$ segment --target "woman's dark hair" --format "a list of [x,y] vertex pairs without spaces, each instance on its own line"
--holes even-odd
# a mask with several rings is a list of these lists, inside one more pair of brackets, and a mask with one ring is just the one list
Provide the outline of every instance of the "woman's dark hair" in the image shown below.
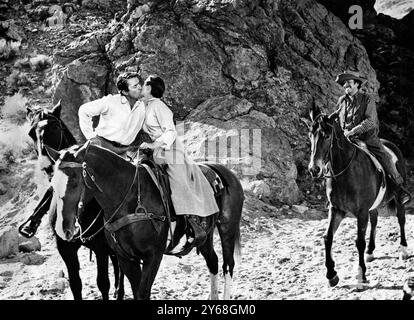
[[136,72],[124,72],[118,76],[116,83],[117,89],[120,91],[118,92],[126,91],[128,92],[129,91],[128,86],[128,79],[134,78],[138,78],[141,85],[143,84],[143,81],[140,75]]
[[156,98],[160,98],[163,96],[165,89],[165,85],[163,79],[155,75],[150,75],[147,84],[151,86],[151,95]]

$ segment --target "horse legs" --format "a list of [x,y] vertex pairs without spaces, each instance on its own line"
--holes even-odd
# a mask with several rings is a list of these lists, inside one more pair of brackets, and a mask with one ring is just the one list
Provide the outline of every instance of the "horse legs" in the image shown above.
[[201,253],[205,259],[210,273],[210,283],[211,287],[210,294],[210,300],[218,300],[218,258],[213,246],[213,238],[214,230],[209,233],[205,242],[199,249]]
[[150,300],[151,293],[151,289],[157,273],[163,256],[163,251],[154,254],[147,259],[143,260],[142,272],[141,281],[139,286],[139,290],[138,299],[146,300]]
[[108,255],[106,251],[106,248],[98,247],[103,245],[101,243],[94,251],[96,256],[97,262],[97,285],[102,295],[102,299],[105,300],[109,300],[109,293],[110,285],[108,273]]
[[138,300],[139,298],[139,287],[141,279],[141,267],[139,263],[137,262],[133,262],[122,257],[118,256],[118,259],[121,270],[121,275],[125,274],[125,275],[128,279],[130,283],[133,294],[134,300]]
[[82,300],[82,284],[79,273],[80,267],[79,260],[77,254],[78,249],[81,248],[79,244],[68,242],[63,240],[56,235],[55,234],[56,239],[57,249],[63,260],[67,268],[68,273],[69,283],[74,299],[75,300]]
[[374,260],[374,256],[373,252],[375,249],[375,245],[376,229],[378,218],[378,211],[375,209],[369,212],[370,216],[370,222],[371,226],[370,233],[370,241],[369,239],[368,249],[366,253],[366,262],[370,262]]
[[[108,254],[111,260],[113,268],[114,274],[114,288],[115,286],[114,297],[118,300],[123,300],[124,296],[124,275],[121,271],[120,273],[119,263],[116,255],[112,252],[108,252]],[[108,251],[110,250],[108,247]]]
[[332,253],[331,253],[334,235],[338,228],[341,222],[345,215],[345,213],[331,206],[330,205],[329,212],[329,225],[325,235],[324,234],[325,252],[325,265],[327,269],[326,276],[329,282],[330,286],[335,286],[339,282],[339,278],[335,269],[335,263],[332,258]]
[[406,260],[409,256],[407,250],[407,244],[405,232],[405,221],[406,223],[405,210],[404,205],[400,204],[397,200],[396,203],[397,216],[398,222],[400,226],[400,246],[399,251],[400,249],[400,253],[399,255],[400,259]]
[[116,299],[119,300],[123,300],[124,298],[124,274],[122,270],[120,270],[119,273],[119,285],[116,290]]
[[236,248],[236,252],[240,257],[240,238],[239,221],[231,221],[227,223],[222,223],[218,225],[219,234],[221,239],[222,248],[223,256],[223,263],[222,267],[225,280],[224,292],[223,297],[224,300],[230,300],[231,295],[233,272],[235,264],[234,254]]
[[366,267],[364,259],[364,253],[366,246],[366,242],[365,238],[368,221],[368,212],[361,211],[357,216],[357,231],[356,246],[358,250],[359,258],[359,263],[357,279],[358,279],[358,287],[363,283],[368,282],[366,278]]

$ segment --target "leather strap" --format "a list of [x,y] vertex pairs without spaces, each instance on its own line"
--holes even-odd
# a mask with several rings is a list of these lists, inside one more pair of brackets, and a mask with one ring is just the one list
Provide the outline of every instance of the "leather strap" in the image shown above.
[[106,223],[105,227],[108,232],[113,233],[114,233],[123,227],[132,223],[133,223],[146,220],[156,219],[161,221],[165,221],[165,216],[159,216],[155,214],[151,213],[134,213],[122,217],[113,222],[109,223]]

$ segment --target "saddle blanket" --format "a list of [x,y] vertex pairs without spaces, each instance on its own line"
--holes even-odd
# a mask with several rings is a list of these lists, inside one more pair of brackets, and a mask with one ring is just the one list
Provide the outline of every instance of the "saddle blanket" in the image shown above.
[[[180,257],[186,254],[188,250],[186,249],[191,249],[191,244],[194,238],[188,237],[186,232],[182,230],[176,230],[177,225],[177,221],[171,221],[166,247],[166,254],[174,255]],[[147,171],[153,180],[160,192],[163,200],[167,215],[171,215],[172,202],[170,196],[168,179],[165,179],[163,184],[154,172],[151,165],[144,163],[140,163]],[[220,196],[224,188],[223,182],[217,173],[207,165],[202,164],[198,164],[202,172],[212,187],[215,197]],[[182,235],[179,239],[175,233],[176,231]],[[174,239],[174,243],[170,243],[173,241]]]

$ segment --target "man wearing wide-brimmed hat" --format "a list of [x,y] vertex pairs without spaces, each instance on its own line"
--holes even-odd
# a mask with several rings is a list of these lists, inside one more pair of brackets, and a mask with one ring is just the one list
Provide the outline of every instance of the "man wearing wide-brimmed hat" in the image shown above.
[[374,99],[369,94],[363,93],[359,90],[366,80],[360,76],[357,72],[347,71],[337,75],[336,82],[342,86],[346,94],[340,97],[337,104],[338,108],[331,116],[335,114],[339,116],[340,125],[344,132],[345,136],[350,139],[355,138],[364,141],[369,149],[377,158],[381,163],[387,173],[396,185],[398,190],[397,195],[400,203],[404,204],[410,201],[411,197],[407,190],[403,186],[404,181],[387,151],[378,137],[379,127],[379,123]]

